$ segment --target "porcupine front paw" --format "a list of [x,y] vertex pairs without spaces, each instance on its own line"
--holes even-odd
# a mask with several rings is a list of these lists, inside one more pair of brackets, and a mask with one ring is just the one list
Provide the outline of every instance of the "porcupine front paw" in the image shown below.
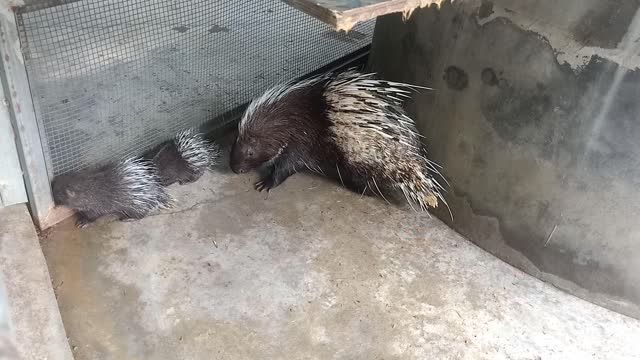
[[261,192],[265,189],[268,193],[274,186],[275,188],[275,181],[272,175],[270,175],[264,177],[260,180],[254,184],[255,189]]
[[130,222],[137,221],[145,217],[146,214],[134,213],[132,214],[122,214],[118,216],[118,220],[122,222]]
[[95,221],[95,219],[90,218],[90,217],[83,213],[77,213],[76,218],[76,226],[79,228],[85,228]]

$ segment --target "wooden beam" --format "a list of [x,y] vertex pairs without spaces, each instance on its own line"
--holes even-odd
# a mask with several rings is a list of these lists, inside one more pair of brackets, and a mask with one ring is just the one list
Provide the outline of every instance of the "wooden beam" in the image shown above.
[[286,3],[332,26],[337,30],[349,31],[354,26],[358,23],[391,13],[403,13],[406,18],[416,9],[434,4],[438,5],[444,0],[282,0]]

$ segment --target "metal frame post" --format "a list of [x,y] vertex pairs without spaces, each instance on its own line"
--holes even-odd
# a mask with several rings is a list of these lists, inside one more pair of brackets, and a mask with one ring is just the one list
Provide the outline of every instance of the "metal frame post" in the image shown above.
[[16,136],[16,141],[31,213],[34,221],[39,228],[46,228],[50,211],[54,206],[47,169],[45,155],[31,94],[25,62],[22,51],[14,12],[16,8],[9,2],[3,0],[0,4],[0,51],[1,57],[0,76],[5,93],[12,125]]

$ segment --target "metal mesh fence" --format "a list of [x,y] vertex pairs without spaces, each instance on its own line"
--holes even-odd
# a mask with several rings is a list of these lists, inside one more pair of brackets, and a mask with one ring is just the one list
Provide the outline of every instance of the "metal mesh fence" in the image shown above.
[[303,75],[370,44],[375,22],[362,23],[349,33],[336,33],[327,25],[277,0],[190,0],[89,0],[71,1],[51,0],[25,6],[17,11],[17,21],[36,112],[47,154],[50,175],[56,175],[100,162],[143,152],[183,128],[198,126],[229,110],[247,102],[271,85]]

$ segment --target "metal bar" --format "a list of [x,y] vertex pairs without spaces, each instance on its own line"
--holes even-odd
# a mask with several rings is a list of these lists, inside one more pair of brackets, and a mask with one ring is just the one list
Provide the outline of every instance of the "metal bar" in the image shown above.
[[10,113],[3,86],[0,86],[0,170],[0,202],[0,207],[27,202],[27,197],[24,184],[21,167],[17,151],[14,132],[11,123]]
[[81,1],[82,0],[23,0],[21,4],[17,4],[14,8],[14,12],[22,14],[32,12],[70,3]]
[[6,99],[8,103],[11,122],[15,132],[19,158],[22,166],[30,210],[35,223],[40,228],[46,227],[46,220],[49,212],[54,206],[44,152],[34,108],[16,23],[16,18],[12,8],[4,4],[0,9],[0,53],[2,54],[0,72],[2,85],[8,95]]

